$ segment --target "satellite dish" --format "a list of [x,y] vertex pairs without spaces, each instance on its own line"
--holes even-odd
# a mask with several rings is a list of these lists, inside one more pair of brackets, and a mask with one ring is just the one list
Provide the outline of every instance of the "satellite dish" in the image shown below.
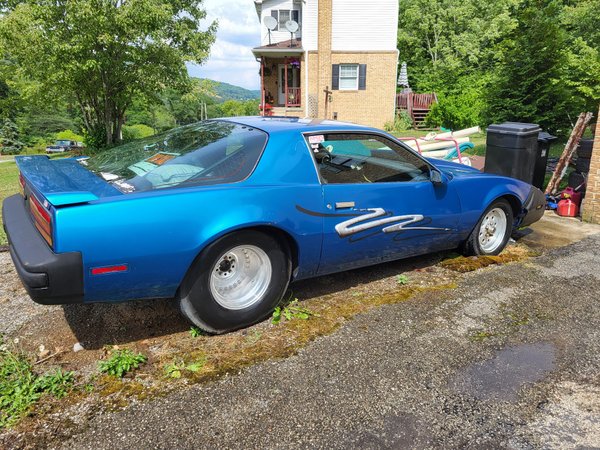
[[292,20],[289,20],[285,22],[285,26],[288,32],[289,31],[290,33],[294,33],[299,30],[299,26],[297,22]]
[[274,30],[277,26],[278,24],[278,22],[274,17],[270,16],[266,16],[263,21],[264,24],[267,28],[270,31]]
[[298,23],[293,20],[289,20],[285,22],[285,26],[286,28],[290,33],[290,47],[293,47],[293,34],[298,31],[299,27]]
[[264,25],[268,28],[269,45],[271,45],[271,31],[277,28],[278,22],[274,17],[270,16],[266,16],[263,20]]

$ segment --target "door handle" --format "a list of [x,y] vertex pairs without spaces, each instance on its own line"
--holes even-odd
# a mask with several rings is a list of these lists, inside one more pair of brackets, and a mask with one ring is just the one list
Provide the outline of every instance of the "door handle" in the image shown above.
[[347,201],[349,202],[336,202],[335,204],[335,208],[338,209],[354,208],[355,206],[355,202],[351,201]]

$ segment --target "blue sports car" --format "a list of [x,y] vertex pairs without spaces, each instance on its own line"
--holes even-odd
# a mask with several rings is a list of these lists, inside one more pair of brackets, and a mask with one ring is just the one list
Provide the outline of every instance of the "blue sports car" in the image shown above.
[[4,224],[14,265],[32,300],[46,305],[153,298],[176,298],[184,315],[197,326],[211,333],[226,332],[255,323],[268,316],[280,301],[289,282],[440,250],[459,248],[468,255],[496,255],[504,248],[514,227],[539,221],[546,201],[542,192],[523,181],[484,173],[463,165],[425,158],[392,136],[376,129],[333,121],[254,117],[211,120],[175,129],[162,134],[116,147],[91,157],[51,160],[45,156],[17,156],[22,192],[6,199],[3,204]]

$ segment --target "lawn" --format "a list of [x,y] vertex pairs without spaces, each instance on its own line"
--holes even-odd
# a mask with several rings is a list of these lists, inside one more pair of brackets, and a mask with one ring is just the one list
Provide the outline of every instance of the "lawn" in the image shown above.
[[[486,136],[485,132],[480,132],[469,137],[470,141],[476,146],[470,151],[466,152],[467,154],[485,156],[485,146]],[[398,132],[392,133],[397,137],[423,137],[432,132],[431,131],[415,130],[407,130],[409,131]],[[448,145],[453,145],[450,141]],[[443,132],[437,132],[439,134]]]
[[[18,177],[18,170],[14,162],[2,162],[0,165],[0,203],[7,197],[18,192],[19,188]],[[7,240],[3,227],[0,227],[0,246],[7,245]],[[2,218],[0,209],[0,222]]]

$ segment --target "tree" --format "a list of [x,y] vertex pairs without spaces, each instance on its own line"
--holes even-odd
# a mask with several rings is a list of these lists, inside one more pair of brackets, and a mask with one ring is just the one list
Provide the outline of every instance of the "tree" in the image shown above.
[[570,109],[574,117],[582,111],[595,111],[600,100],[600,28],[597,23],[600,16],[600,0],[578,0],[564,7],[561,14],[561,23],[566,32],[567,45],[565,46],[566,62],[561,75],[561,81],[571,93],[570,104]]
[[460,77],[487,70],[494,58],[494,45],[500,41],[517,25],[511,14],[511,7],[521,0],[497,0],[483,3],[478,0],[399,0],[399,14],[398,47],[401,61],[407,61],[411,87],[421,90],[430,90],[445,91],[453,86]]
[[0,41],[18,63],[19,69],[37,82],[38,91],[46,94],[48,98],[58,95],[71,95],[80,107],[88,141],[97,146],[108,146],[120,141],[126,112],[136,95],[153,96],[168,86],[183,86],[188,80],[185,61],[203,63],[215,38],[216,23],[210,24],[204,31],[200,31],[200,23],[206,16],[201,0],[47,0],[39,1],[27,0],[22,2],[3,2],[5,13],[0,20]]
[[489,122],[497,122],[509,120],[524,122],[534,122],[554,131],[568,124],[568,116],[566,112],[566,103],[569,96],[561,79],[561,69],[565,62],[564,47],[566,37],[559,20],[560,3],[553,0],[525,0],[515,13],[518,20],[518,25],[510,36],[505,40],[500,48],[500,62],[489,88],[487,114]]
[[3,126],[0,130],[0,139],[1,149],[3,154],[17,154],[21,152],[24,146],[19,140],[19,134],[18,129],[14,122],[9,119],[5,119]]

